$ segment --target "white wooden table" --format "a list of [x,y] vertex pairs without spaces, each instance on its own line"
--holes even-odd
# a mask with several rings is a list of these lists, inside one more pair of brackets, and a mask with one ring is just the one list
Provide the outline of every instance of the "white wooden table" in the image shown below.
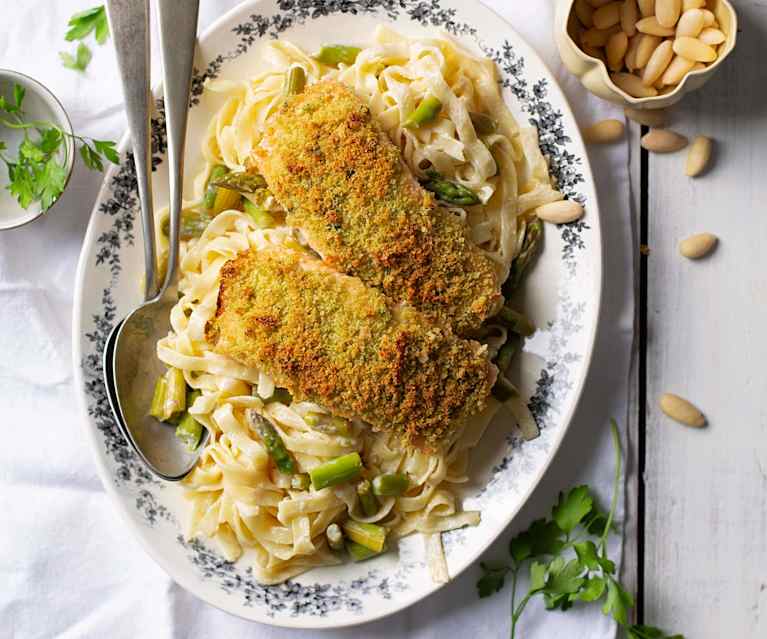
[[[631,124],[632,180],[637,236],[651,251],[638,257],[638,356],[635,368],[632,434],[634,466],[629,488],[630,534],[627,540],[627,560],[635,572],[639,619],[695,639],[754,639],[767,637],[767,249],[767,3],[763,0],[734,0],[742,24],[737,49],[718,75],[705,87],[674,108],[671,127],[691,137],[701,133],[717,140],[712,170],[695,181],[684,176],[684,153],[667,156],[649,155],[639,148],[640,126]],[[706,414],[710,425],[702,431],[672,423],[658,408],[658,397],[665,392],[674,392],[691,400]],[[689,261],[678,254],[678,240],[703,230],[720,236],[717,252],[698,262]]]

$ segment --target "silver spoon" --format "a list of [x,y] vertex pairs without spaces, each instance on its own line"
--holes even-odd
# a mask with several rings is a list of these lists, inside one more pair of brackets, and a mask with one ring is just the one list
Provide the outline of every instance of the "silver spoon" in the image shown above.
[[150,181],[151,151],[149,122],[151,99],[149,84],[149,0],[107,0],[107,11],[117,54],[133,146],[141,203],[146,265],[146,301],[113,328],[105,346],[103,364],[107,393],[114,416],[124,436],[153,473],[164,479],[174,481],[182,479],[193,467],[208,438],[207,430],[203,429],[203,439],[195,452],[190,452],[176,437],[174,428],[151,417],[149,413],[155,382],[166,369],[156,356],[156,342],[167,334],[171,307],[177,302],[176,284],[183,177],[183,159],[192,69],[195,48],[199,0],[157,0],[162,54],[170,186],[170,225],[167,275],[157,292],[154,270],[156,255]]

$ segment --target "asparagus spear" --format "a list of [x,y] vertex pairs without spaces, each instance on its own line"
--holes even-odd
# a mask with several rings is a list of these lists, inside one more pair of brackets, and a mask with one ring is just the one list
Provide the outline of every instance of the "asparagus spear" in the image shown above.
[[422,186],[427,190],[432,192],[441,200],[448,203],[463,206],[477,205],[481,202],[477,194],[473,191],[457,183],[446,180],[436,171],[430,171],[428,174],[428,179],[422,182]]
[[469,115],[474,127],[476,133],[480,135],[488,135],[496,132],[498,127],[498,122],[485,114],[477,112],[470,112]]
[[309,472],[314,489],[319,490],[328,486],[332,486],[355,479],[360,475],[362,468],[362,461],[358,453],[355,452],[335,458],[316,467]]
[[356,489],[362,510],[366,517],[370,517],[378,513],[379,505],[378,501],[373,493],[371,482],[366,479],[357,484],[357,489]]
[[301,66],[292,66],[287,73],[285,84],[285,95],[293,95],[300,94],[303,90],[306,84],[306,74],[304,70]]
[[508,369],[511,362],[519,347],[519,340],[516,335],[510,334],[507,339],[507,340],[500,349],[495,359],[495,364],[502,373]]
[[206,210],[212,210],[214,206],[217,192],[216,186],[214,182],[228,173],[229,169],[223,165],[215,165],[211,170],[208,180],[204,197],[203,198],[203,205]]
[[290,405],[292,401],[292,396],[290,392],[286,389],[282,388],[275,388],[274,391],[270,397],[264,400],[264,403],[267,404],[275,402],[278,402],[286,405]]
[[343,531],[349,539],[375,552],[381,552],[384,547],[387,532],[385,528],[375,524],[360,522],[350,519],[343,523]]
[[249,200],[243,198],[243,206],[244,210],[253,220],[258,227],[263,229],[273,227],[275,224],[275,218],[270,212],[260,207]]
[[226,172],[213,178],[213,172],[209,181],[210,186],[227,189],[241,193],[250,194],[267,187],[265,179],[259,174],[245,171],[232,173]]
[[[200,237],[203,232],[212,218],[209,214],[198,210],[185,208],[181,210],[180,223],[180,230],[179,234],[181,240],[188,240],[196,237]],[[165,216],[162,220],[161,225],[161,231],[166,237],[169,236],[170,222],[169,216]]]
[[292,476],[291,481],[291,488],[294,490],[305,490],[309,488],[310,484],[310,479],[308,474],[304,473],[300,473]]
[[434,96],[429,95],[422,99],[417,107],[408,117],[402,125],[407,128],[418,128],[422,125],[433,121],[437,116],[441,110],[442,104],[440,100]]
[[323,45],[318,54],[314,56],[317,61],[323,64],[336,67],[342,63],[348,65],[354,64],[357,56],[361,50],[360,48],[351,46],[335,44],[333,45]]
[[341,550],[344,546],[344,540],[342,532],[338,524],[332,522],[326,529],[325,534],[330,548],[334,550]]
[[269,455],[274,462],[280,472],[293,475],[296,471],[296,465],[279,434],[271,423],[263,416],[253,410],[249,410],[247,414],[251,425],[259,435]]
[[514,332],[524,337],[529,337],[536,331],[535,327],[526,316],[513,309],[508,306],[503,306],[497,317],[502,321]]
[[524,275],[538,252],[543,236],[543,223],[536,218],[527,225],[522,248],[517,256],[512,263],[511,272],[503,288],[503,293],[507,296],[521,284]]
[[167,391],[167,382],[165,376],[163,375],[157,379],[150,408],[150,415],[161,421],[165,419],[164,413],[165,399]]
[[363,561],[378,555],[381,553],[372,550],[362,545],[352,541],[346,541],[346,549],[352,560],[356,562]]
[[409,484],[409,479],[407,475],[400,473],[389,473],[376,476],[373,480],[372,485],[373,491],[375,495],[384,496],[400,496],[408,490]]
[[179,423],[176,428],[176,437],[182,441],[190,452],[194,451],[198,446],[202,437],[203,427],[188,411],[185,411]]

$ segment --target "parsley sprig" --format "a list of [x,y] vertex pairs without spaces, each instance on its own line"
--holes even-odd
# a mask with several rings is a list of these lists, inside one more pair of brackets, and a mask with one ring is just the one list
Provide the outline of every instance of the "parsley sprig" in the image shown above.
[[[512,539],[509,548],[512,562],[493,561],[480,563],[483,573],[477,584],[479,597],[486,597],[501,591],[509,574],[511,581],[511,639],[515,638],[517,624],[530,600],[541,595],[547,610],[567,610],[578,602],[602,602],[602,612],[613,617],[624,628],[629,639],[684,639],[682,635],[667,636],[661,629],[645,625],[629,624],[629,612],[634,604],[632,597],[621,584],[617,576],[615,563],[607,557],[607,543],[616,511],[621,482],[622,455],[617,424],[612,419],[611,429],[615,453],[615,470],[610,510],[606,515],[599,507],[588,486],[576,486],[566,493],[560,493],[557,504],[552,509],[551,518],[534,521],[529,528]],[[517,602],[519,577],[525,567],[529,572],[529,590]]]
[[23,131],[24,137],[18,148],[17,157],[9,157],[6,143],[0,140],[0,160],[5,163],[8,173],[9,183],[6,187],[25,210],[34,202],[39,202],[43,211],[49,209],[62,193],[67,181],[68,145],[64,143],[68,136],[80,145],[79,152],[87,167],[94,170],[103,171],[103,159],[116,164],[120,161],[114,142],[98,140],[69,133],[50,121],[25,121],[23,109],[25,90],[23,86],[14,83],[12,100],[0,94],[0,126]]
[[60,52],[60,57],[64,66],[77,71],[85,71],[92,58],[92,52],[83,40],[93,33],[96,41],[99,45],[104,44],[109,36],[109,29],[106,12],[103,4],[75,14],[71,17],[68,23],[69,28],[65,36],[66,41],[80,41],[74,55],[68,52]]

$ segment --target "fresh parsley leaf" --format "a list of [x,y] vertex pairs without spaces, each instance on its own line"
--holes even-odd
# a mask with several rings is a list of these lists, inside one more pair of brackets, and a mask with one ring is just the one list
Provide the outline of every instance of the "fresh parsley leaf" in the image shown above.
[[598,570],[600,566],[597,548],[594,542],[590,540],[577,543],[573,545],[573,547],[579,560],[590,570]]
[[18,111],[21,111],[23,101],[25,96],[26,89],[22,86],[15,82],[14,87],[14,97],[15,105]]
[[606,615],[611,615],[620,624],[625,626],[628,622],[628,609],[633,606],[633,599],[613,577],[607,577],[607,597],[601,611]]
[[586,579],[582,587],[574,596],[575,599],[585,602],[591,602],[596,601],[602,597],[606,588],[606,582],[604,578],[595,576]]
[[57,157],[51,157],[46,163],[40,178],[40,200],[43,210],[49,209],[62,193],[66,184],[67,176],[66,167],[58,161]]
[[84,142],[80,148],[80,154],[86,166],[90,169],[101,172],[104,168],[101,158],[97,151]]
[[568,533],[572,532],[591,511],[593,504],[593,500],[588,487],[582,485],[572,489],[566,494],[560,493],[559,500],[552,512],[552,516],[557,525],[563,532]]
[[78,46],[74,57],[70,54],[66,52],[60,52],[60,57],[64,66],[70,69],[83,72],[85,71],[92,58],[92,53],[88,46],[81,42]]
[[34,181],[35,181],[34,175],[22,166],[16,163],[8,163],[9,183],[7,187],[10,192],[17,200],[22,208],[26,209],[37,199]]
[[666,635],[665,632],[658,628],[650,626],[635,624],[627,628],[627,636],[631,639],[684,639],[684,636],[679,634],[673,635]]
[[95,30],[97,41],[101,44],[105,41],[108,34],[108,26],[106,12],[104,6],[100,5],[73,15],[68,22],[69,29],[64,37],[68,41],[81,40]]
[[113,141],[93,140],[94,145],[96,150],[104,156],[109,161],[115,164],[119,164],[119,155],[115,147],[115,142]]
[[60,146],[63,140],[63,136],[60,130],[56,128],[49,128],[41,131],[41,138],[37,146],[46,154],[54,153]]
[[0,151],[6,150],[7,148],[6,144],[1,139],[0,141]]
[[554,522],[541,519],[533,522],[529,528],[528,533],[532,551],[532,556],[536,557],[543,555],[555,555],[560,552],[564,544],[564,539],[562,531]]
[[530,591],[533,592],[540,591],[546,587],[548,576],[548,568],[545,564],[535,561],[530,565]]
[[496,562],[481,562],[480,565],[485,574],[478,580],[477,586],[479,597],[482,598],[489,596],[499,591],[504,587],[505,577],[509,570],[507,565]]
[[546,589],[548,593],[555,595],[569,595],[577,592],[583,584],[584,580],[581,576],[584,571],[584,567],[578,559],[573,559],[566,563],[564,559],[560,556],[550,564],[549,573],[549,579]]
[[41,163],[45,158],[47,154],[28,138],[25,138],[19,147],[19,156],[32,163]]
[[16,113],[20,110],[16,105],[8,101],[5,97],[0,95],[0,109],[8,113]]
[[512,538],[509,547],[509,551],[514,561],[518,564],[528,558],[532,555],[532,541],[529,532],[525,531]]

